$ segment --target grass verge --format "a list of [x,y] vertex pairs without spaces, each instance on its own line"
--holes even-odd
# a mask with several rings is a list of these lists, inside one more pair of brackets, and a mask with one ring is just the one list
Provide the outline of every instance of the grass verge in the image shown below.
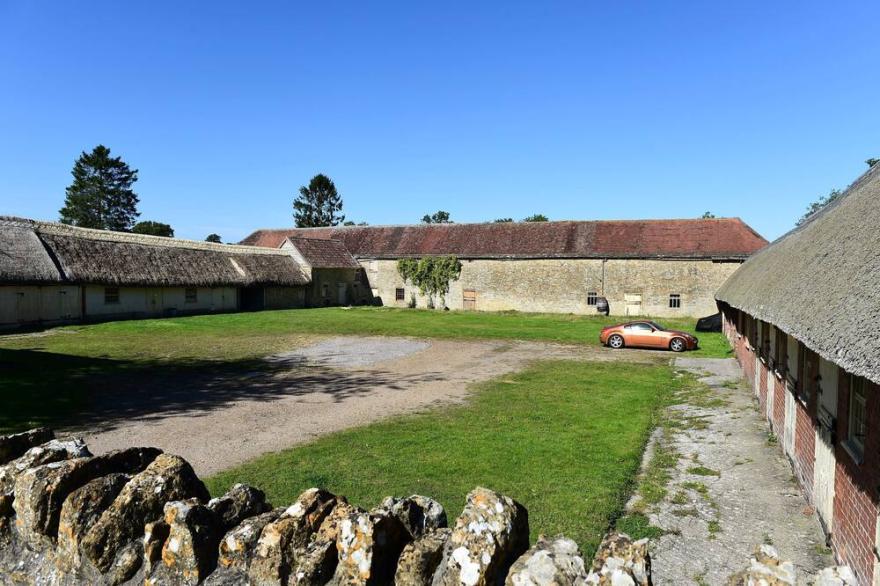
[[426,494],[439,500],[454,518],[461,510],[467,493],[480,484],[514,497],[529,509],[531,535],[564,533],[578,542],[589,557],[604,533],[621,512],[637,475],[643,449],[660,411],[677,382],[669,365],[626,365],[565,361],[539,362],[520,373],[478,385],[468,403],[397,418],[329,435],[306,445],[267,455],[206,480],[213,495],[220,494],[237,481],[260,486],[277,506],[292,502],[304,489],[318,485],[348,496],[353,503],[369,509],[388,495]]

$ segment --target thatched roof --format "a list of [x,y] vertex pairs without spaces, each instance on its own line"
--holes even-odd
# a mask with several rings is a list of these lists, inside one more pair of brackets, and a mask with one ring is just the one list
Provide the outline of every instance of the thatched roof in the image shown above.
[[337,240],[313,238],[292,237],[287,240],[299,254],[303,262],[313,268],[338,269],[357,269],[361,267],[356,259],[350,254],[343,243]]
[[822,357],[839,365],[851,373],[865,377],[880,385],[880,165],[876,165],[847,189],[840,198],[813,216],[804,224],[786,234],[752,257],[734,272],[715,295],[717,299],[774,325],[797,338]]
[[5,238],[15,240],[36,239],[44,250],[43,258],[53,262],[64,281],[72,282],[138,286],[193,286],[304,285],[310,280],[290,255],[282,251],[115,232],[79,228],[53,223],[7,218],[0,226]]
[[0,216],[0,283],[38,284],[62,281],[62,276],[43,244],[34,231],[30,227]]
[[351,254],[358,258],[396,258],[438,255],[456,255],[462,258],[661,258],[742,260],[768,243],[738,217],[712,219],[600,221],[576,221],[386,226],[341,226],[329,228],[258,230],[243,240],[242,244],[278,248],[288,237],[330,238],[342,241]]

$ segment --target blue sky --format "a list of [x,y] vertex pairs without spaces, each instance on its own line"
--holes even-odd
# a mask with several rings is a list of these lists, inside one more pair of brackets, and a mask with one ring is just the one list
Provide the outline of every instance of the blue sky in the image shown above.
[[880,156],[880,42],[880,3],[874,2],[322,2],[0,2],[0,213],[56,220],[75,157],[102,142],[140,171],[141,218],[170,222],[179,236],[200,239],[212,231],[236,241],[255,228],[291,225],[291,203],[298,187],[319,171],[331,175],[342,193],[348,218],[373,224],[417,222],[424,213],[445,209],[460,223],[542,212],[554,219],[592,219],[697,217],[708,209],[720,216],[740,216],[770,240],[787,231],[810,201],[850,182],[865,170],[864,158]]

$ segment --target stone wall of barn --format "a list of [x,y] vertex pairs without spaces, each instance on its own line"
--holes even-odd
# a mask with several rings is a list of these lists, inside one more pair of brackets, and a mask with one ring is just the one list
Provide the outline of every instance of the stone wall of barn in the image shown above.
[[[803,354],[798,372],[781,372],[773,357],[775,327],[722,304],[723,329],[734,348],[736,357],[743,368],[745,379],[753,386],[758,404],[779,444],[784,450],[807,501],[817,508],[837,560],[850,566],[860,584],[873,584],[880,579],[877,551],[880,508],[880,386],[865,380],[867,422],[863,456],[859,460],[846,445],[849,430],[851,377],[842,369],[826,361],[800,343],[798,352]],[[836,397],[833,407],[833,418],[830,479],[821,479],[817,457],[821,448],[819,404],[823,394]],[[832,484],[831,511],[822,511],[820,481]],[[777,404],[794,400],[794,409],[777,409]],[[836,375],[836,388],[827,388],[832,375]],[[789,348],[793,348],[792,337],[787,335]]]
[[350,305],[362,305],[370,302],[370,292],[360,281],[357,269],[311,268],[312,280],[311,284],[307,285],[306,306],[311,307],[316,307]]
[[[596,314],[595,306],[588,304],[588,293],[592,292],[609,299],[611,315],[636,315],[666,317],[686,316],[699,317],[717,313],[713,293],[741,263],[704,260],[587,259],[477,260],[463,260],[460,279],[452,283],[445,305],[452,310],[473,309],[487,311],[510,311],[587,314]],[[427,307],[428,301],[410,284],[405,284],[397,271],[397,261],[362,259],[361,263],[365,270],[374,297],[386,306],[407,307],[415,301],[417,307]],[[679,296],[680,307],[670,307],[670,297],[674,294]],[[403,289],[403,300],[397,295],[398,289]]]

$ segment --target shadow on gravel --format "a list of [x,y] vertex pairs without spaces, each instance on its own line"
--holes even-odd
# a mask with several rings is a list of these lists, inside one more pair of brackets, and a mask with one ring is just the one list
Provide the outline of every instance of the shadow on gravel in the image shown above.
[[222,408],[237,401],[246,400],[272,401],[287,397],[321,393],[327,394],[336,402],[367,393],[376,385],[402,391],[416,384],[443,379],[443,375],[431,372],[404,376],[377,369],[354,371],[343,371],[310,364],[304,359],[273,362],[263,360],[163,362],[133,361],[78,357],[34,350],[0,350],[0,432],[19,430],[38,425],[109,429],[131,420],[147,421],[174,415],[191,416]]

